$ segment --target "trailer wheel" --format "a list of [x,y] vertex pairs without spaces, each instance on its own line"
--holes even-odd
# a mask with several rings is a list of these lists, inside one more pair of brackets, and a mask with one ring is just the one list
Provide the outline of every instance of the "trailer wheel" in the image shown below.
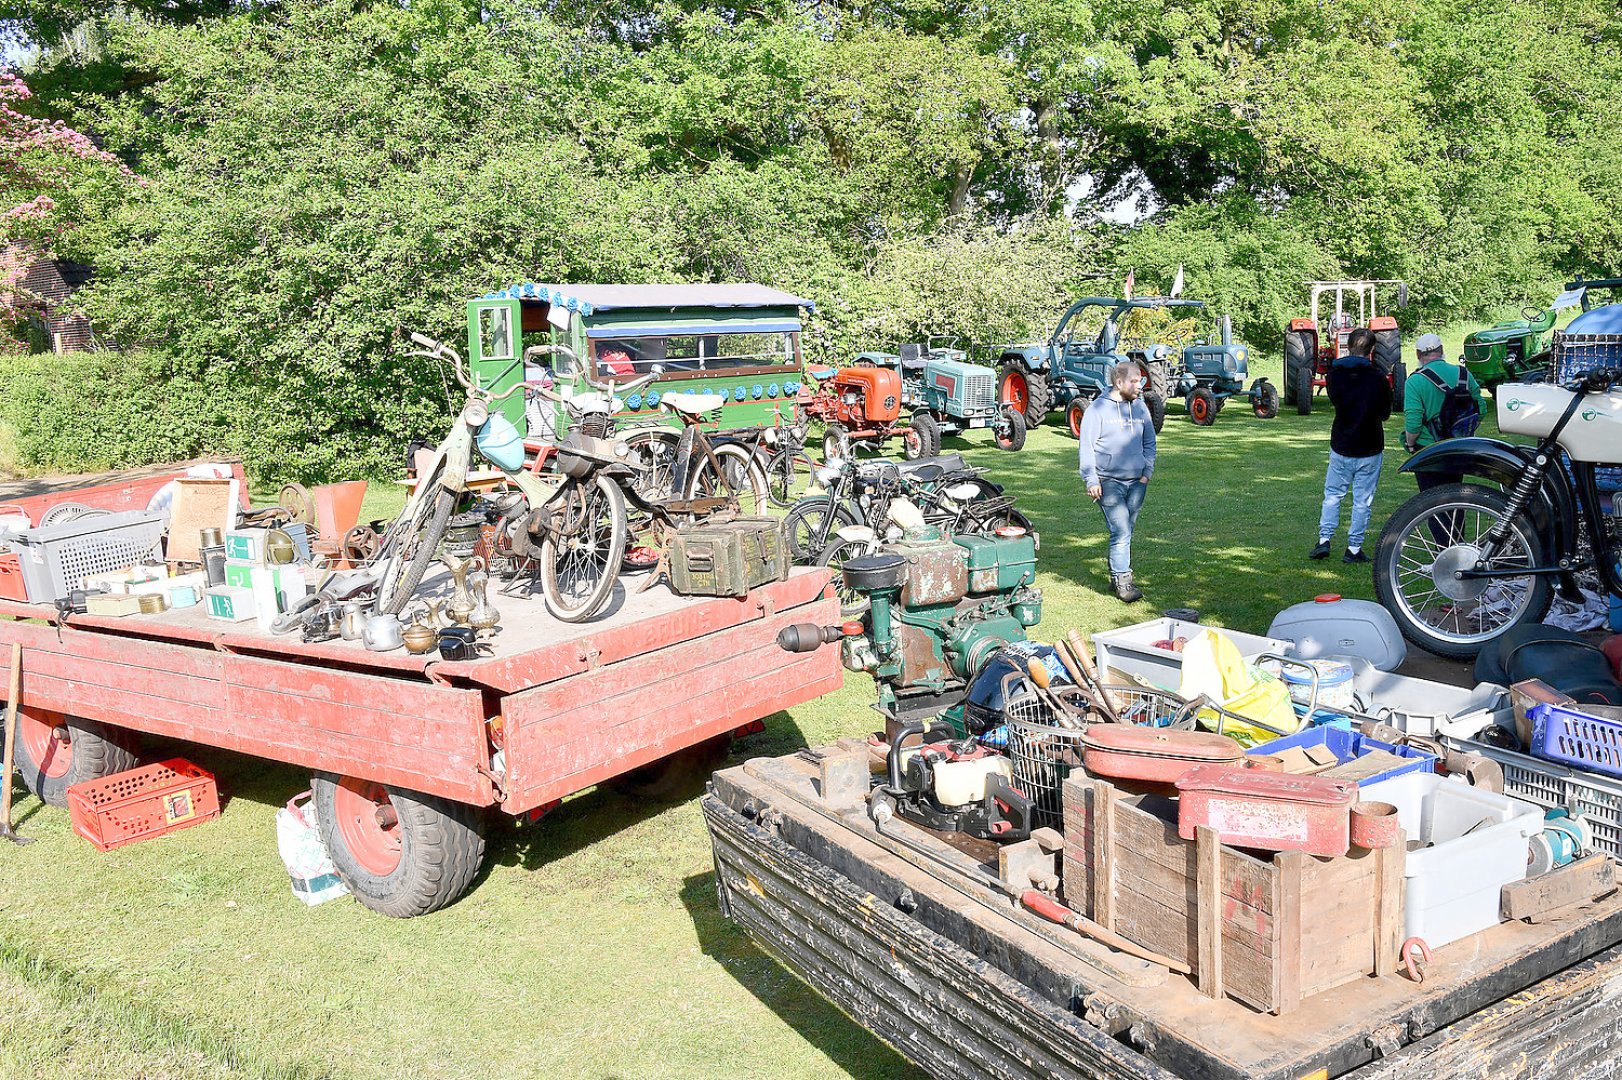
[[481,867],[485,848],[481,815],[476,808],[441,798],[329,773],[316,773],[311,784],[321,835],[340,877],[363,905],[384,915],[403,918],[427,914],[453,903],[466,892]]
[[686,748],[615,778],[611,783],[616,789],[635,797],[661,801],[673,800],[695,792],[723,764],[730,749],[733,737],[730,732]]
[[26,788],[45,803],[62,808],[67,807],[67,789],[75,784],[108,776],[135,768],[138,763],[127,734],[89,720],[44,710],[23,709],[18,718],[19,738],[15,753],[16,768]]

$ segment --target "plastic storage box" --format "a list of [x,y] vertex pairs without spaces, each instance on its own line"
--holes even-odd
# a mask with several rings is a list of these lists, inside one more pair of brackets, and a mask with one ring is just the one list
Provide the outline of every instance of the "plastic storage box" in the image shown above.
[[1406,746],[1398,747],[1339,727],[1319,726],[1255,746],[1246,752],[1252,755],[1273,755],[1285,749],[1323,746],[1335,754],[1342,766],[1374,750],[1381,750],[1409,760],[1406,764],[1394,765],[1389,769],[1358,782],[1363,787],[1409,773],[1434,773],[1437,761],[1435,755]]
[[72,828],[103,852],[119,846],[192,826],[219,816],[220,809],[214,775],[184,759],[178,758],[70,786],[67,793]]
[[[1405,863],[1404,937],[1420,937],[1434,948],[1499,924],[1501,886],[1526,878],[1530,838],[1543,831],[1544,810],[1523,800],[1478,789],[1434,775],[1410,774],[1361,788],[1363,800],[1393,803],[1410,846]],[[1414,850],[1415,840],[1424,846]]]
[[1498,763],[1503,771],[1507,793],[1544,809],[1564,808],[1587,819],[1593,832],[1596,848],[1622,859],[1622,782],[1465,738],[1449,737],[1443,740],[1451,749],[1480,754]]
[[1343,598],[1337,594],[1323,594],[1310,601],[1286,608],[1275,617],[1267,631],[1268,637],[1293,642],[1293,655],[1305,659],[1329,656],[1364,659],[1379,669],[1388,671],[1400,666],[1406,655],[1406,645],[1392,616],[1382,606],[1369,601]]
[[140,562],[158,547],[168,518],[164,511],[129,511],[97,516],[86,516],[63,524],[20,530],[10,535],[13,548],[18,556],[29,602],[48,605],[82,585],[86,577],[127,568]]
[[1479,683],[1471,689],[1378,670],[1366,662],[1353,660],[1354,688],[1364,714],[1391,724],[1408,734],[1421,736],[1448,735],[1467,737],[1493,723],[1513,730],[1513,704],[1507,688],[1494,683]]
[[1622,723],[1569,707],[1539,703],[1526,711],[1533,731],[1532,748],[1538,756],[1611,777],[1622,777]]
[[1158,686],[1175,691],[1179,688],[1183,662],[1182,653],[1152,646],[1154,642],[1182,637],[1191,638],[1202,630],[1210,629],[1221,633],[1233,641],[1247,661],[1264,652],[1289,654],[1288,642],[1227,629],[1163,617],[1130,626],[1094,633],[1093,638],[1098,670],[1106,682],[1114,682],[1106,673],[1111,669],[1139,676]]

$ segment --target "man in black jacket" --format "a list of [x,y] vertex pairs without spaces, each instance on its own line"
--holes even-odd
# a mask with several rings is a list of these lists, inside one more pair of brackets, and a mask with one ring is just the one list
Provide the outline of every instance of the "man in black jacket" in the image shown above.
[[1348,334],[1347,354],[1334,360],[1327,378],[1327,393],[1336,410],[1331,432],[1331,447],[1317,541],[1309,557],[1322,560],[1331,553],[1331,541],[1339,523],[1341,501],[1350,490],[1353,499],[1348,542],[1342,561],[1349,563],[1367,563],[1369,558],[1361,549],[1371,517],[1374,497],[1383,460],[1384,425],[1391,415],[1391,393],[1389,381],[1370,358],[1375,335],[1363,327]]

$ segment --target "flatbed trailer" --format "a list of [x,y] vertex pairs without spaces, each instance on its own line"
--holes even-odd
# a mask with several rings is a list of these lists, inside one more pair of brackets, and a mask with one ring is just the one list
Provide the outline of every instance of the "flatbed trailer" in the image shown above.
[[[736,598],[682,598],[662,586],[637,594],[638,577],[623,580],[607,617],[582,625],[550,619],[538,597],[494,596],[503,616],[493,655],[468,661],[368,651],[359,640],[310,643],[208,618],[200,606],[144,617],[59,616],[54,607],[0,600],[0,657],[14,641],[22,646],[19,770],[31,791],[62,806],[67,785],[132,767],[140,734],[171,738],[310,768],[321,830],[340,872],[362,903],[391,915],[417,915],[452,902],[473,882],[482,861],[484,810],[534,815],[573,793],[617,777],[718,763],[733,733],[766,716],[836,689],[842,674],[834,651],[792,656],[776,647],[777,631],[793,622],[838,620],[826,570],[810,568]],[[424,592],[449,591],[446,576],[424,581]]]
[[[1539,924],[1507,923],[1437,950],[1420,984],[1401,974],[1361,978],[1310,998],[1282,1017],[1204,996],[1192,981],[1045,923],[918,860],[874,828],[863,805],[824,796],[821,762],[842,752],[831,748],[751,762],[716,773],[702,804],[713,845],[721,908],[769,953],[853,1018],[928,1072],[941,1078],[1104,1077],[1120,1080],[1239,1080],[1435,1077],[1605,1077],[1622,1070],[1622,897],[1612,894]],[[918,829],[923,846],[941,842]]]

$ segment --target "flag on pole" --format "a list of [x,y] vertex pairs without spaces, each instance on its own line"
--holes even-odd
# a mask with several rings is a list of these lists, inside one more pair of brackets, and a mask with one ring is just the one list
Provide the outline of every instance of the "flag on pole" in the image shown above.
[[1132,300],[1135,283],[1135,270],[1130,269],[1124,282],[1123,289],[1123,293],[1124,299]]
[[1175,298],[1179,297],[1184,286],[1184,268],[1182,264],[1179,264],[1169,296]]

